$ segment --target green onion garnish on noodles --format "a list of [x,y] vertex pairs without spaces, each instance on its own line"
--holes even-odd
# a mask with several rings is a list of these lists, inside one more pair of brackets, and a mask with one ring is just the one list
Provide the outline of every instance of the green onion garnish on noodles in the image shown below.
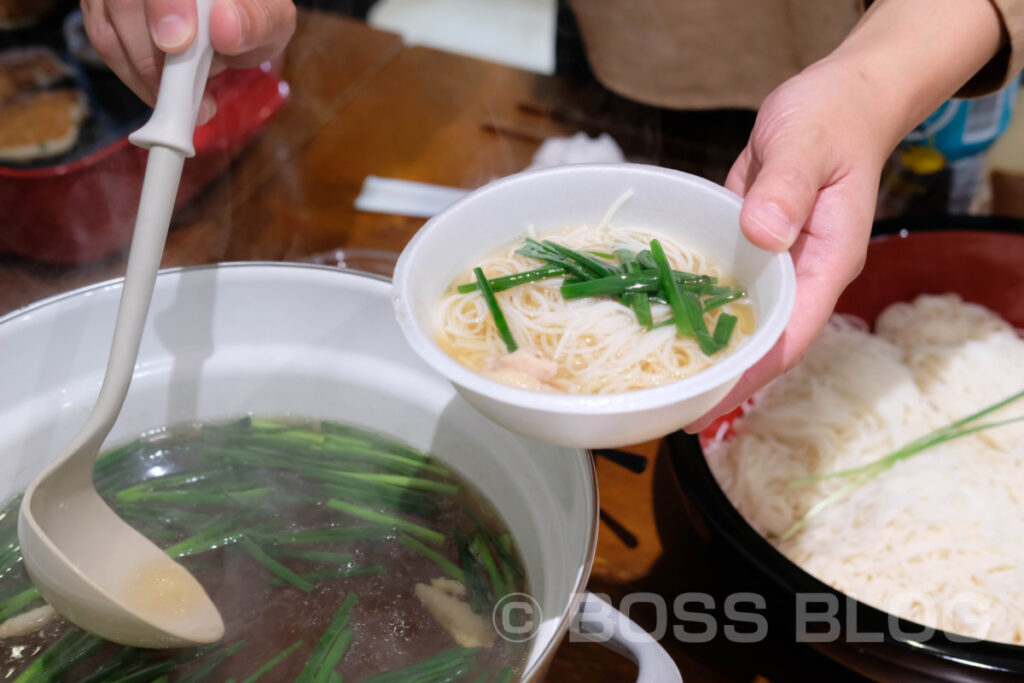
[[506,346],[509,353],[515,352],[518,348],[509,328],[506,320],[499,306],[492,290],[481,268],[477,267],[473,269],[478,286],[482,293],[488,308],[493,318],[499,334]]
[[[623,297],[622,303],[629,306],[633,309],[639,324],[649,330],[653,324],[649,295],[645,292],[634,292]],[[627,274],[634,274],[640,271],[641,267],[638,262],[634,253],[624,249],[616,252],[621,264]]]
[[864,465],[835,472],[805,476],[790,481],[789,486],[799,486],[835,478],[851,478],[849,483],[816,504],[782,534],[781,541],[791,537],[813,517],[892,467],[898,462],[916,455],[928,449],[974,433],[1024,421],[1024,415],[1012,418],[979,424],[972,424],[981,418],[1024,397],[1024,389],[979,411],[916,439],[885,456]]
[[[503,291],[524,283],[547,279],[565,274],[566,270],[562,265],[550,264],[537,269],[508,275],[495,278],[488,281],[493,292]],[[456,287],[459,293],[469,293],[480,289],[476,281]]]
[[672,311],[674,320],[678,333],[682,336],[694,336],[694,330],[690,322],[682,296],[682,292],[672,276],[671,267],[660,243],[657,239],[653,239],[650,244],[652,257],[659,273],[660,282]]

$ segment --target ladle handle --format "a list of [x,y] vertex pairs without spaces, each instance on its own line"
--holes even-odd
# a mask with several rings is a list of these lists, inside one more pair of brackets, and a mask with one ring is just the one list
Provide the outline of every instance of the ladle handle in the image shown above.
[[134,145],[149,149],[157,145],[178,151],[185,158],[194,156],[193,135],[214,52],[210,39],[210,13],[214,0],[197,0],[197,27],[195,39],[183,53],[167,55],[162,73],[156,106],[148,122],[128,138]]

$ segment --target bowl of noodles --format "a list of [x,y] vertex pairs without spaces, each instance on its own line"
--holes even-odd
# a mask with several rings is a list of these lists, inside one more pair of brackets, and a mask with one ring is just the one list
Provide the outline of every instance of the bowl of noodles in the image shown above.
[[669,439],[673,465],[688,502],[724,559],[760,576],[768,611],[793,624],[797,642],[810,644],[844,665],[875,680],[1020,680],[1024,671],[1024,556],[1015,540],[1024,534],[1021,489],[1024,485],[1024,304],[1024,269],[1018,256],[1024,249],[1024,227],[1008,218],[893,219],[876,225],[864,270],[840,298],[836,315],[799,365],[757,394],[749,403],[696,437],[676,433]]
[[777,341],[792,309],[796,282],[789,254],[763,251],[747,241],[739,228],[740,198],[720,186],[692,175],[651,166],[616,164],[567,166],[521,173],[488,184],[431,219],[402,252],[394,275],[393,301],[401,329],[417,354],[447,378],[473,407],[508,429],[555,444],[579,447],[614,447],[661,437],[708,412]]

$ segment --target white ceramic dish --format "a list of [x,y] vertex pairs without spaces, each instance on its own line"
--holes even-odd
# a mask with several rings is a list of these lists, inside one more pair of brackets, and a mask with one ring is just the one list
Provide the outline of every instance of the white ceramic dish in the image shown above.
[[[448,383],[409,351],[392,316],[387,279],[320,266],[285,264],[228,264],[166,271],[159,275],[130,393],[108,443],[124,442],[148,430],[190,421],[227,419],[247,413],[327,418],[363,425],[398,437],[437,454],[479,487],[503,515],[520,547],[542,619],[530,651],[526,681],[543,671],[580,605],[601,607],[596,598],[583,593],[595,549],[598,501],[592,462],[584,451],[547,446],[510,433],[481,416],[457,396]],[[102,379],[121,288],[119,279],[61,295],[0,317],[0,502],[21,490],[54,458],[84,421]],[[641,662],[641,681],[680,681],[674,665],[659,645],[610,609],[590,620]],[[98,550],[116,555],[116,546]]]
[[[765,355],[778,339],[790,315],[795,295],[795,276],[789,253],[771,253],[755,247],[743,237],[738,222],[741,200],[728,190],[696,176],[651,166],[618,164],[566,166],[518,174],[490,183],[431,219],[417,234],[400,256],[394,276],[394,303],[400,326],[413,349],[430,365],[446,376],[474,407],[508,429],[555,444],[578,447],[613,447],[655,439],[678,429],[706,413],[736,384],[743,372]],[[698,375],[658,387],[616,394],[596,395],[549,394],[510,387],[472,372],[447,355],[433,340],[434,308],[453,279],[495,248],[522,237],[531,224],[539,235],[576,224],[599,224],[614,201],[629,190],[634,194],[615,214],[614,223],[637,226],[674,236],[711,257],[744,284],[755,310],[756,330],[735,352]]]

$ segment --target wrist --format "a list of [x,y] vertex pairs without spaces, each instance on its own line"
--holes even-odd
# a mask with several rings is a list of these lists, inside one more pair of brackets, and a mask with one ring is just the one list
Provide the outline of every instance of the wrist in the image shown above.
[[819,64],[829,69],[852,94],[847,100],[864,118],[887,147],[886,154],[911,130],[961,87],[997,53],[1005,40],[1000,15],[990,0],[876,0],[869,11],[842,44]]

